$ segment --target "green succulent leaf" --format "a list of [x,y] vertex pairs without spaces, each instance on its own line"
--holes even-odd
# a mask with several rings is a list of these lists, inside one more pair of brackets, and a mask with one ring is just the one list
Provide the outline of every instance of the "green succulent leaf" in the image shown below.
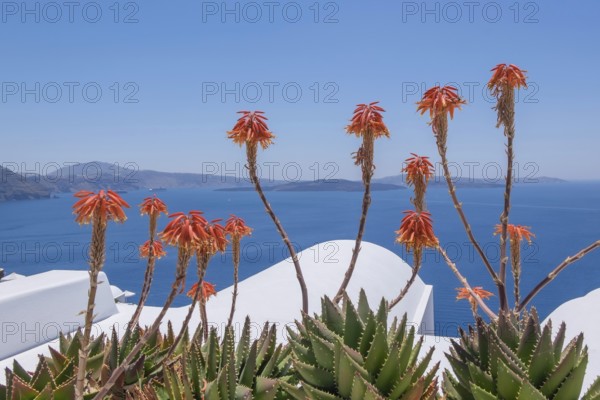
[[335,346],[330,342],[329,342],[317,335],[309,333],[309,336],[316,361],[320,366],[332,372],[334,368],[334,350]]
[[337,335],[342,336],[344,335],[344,317],[339,307],[331,301],[327,296],[322,299],[322,319],[329,329],[337,334]]
[[520,339],[519,346],[517,352],[518,357],[525,363],[529,363],[538,342],[537,330],[533,318],[529,318],[526,323],[525,328]]
[[355,375],[360,375],[364,377],[368,377],[368,372],[349,355],[345,346],[338,342],[335,347],[335,383],[337,386],[337,391],[341,397],[345,398],[349,397],[352,391],[352,384]]
[[566,400],[571,399],[578,398],[581,392],[586,369],[588,361],[587,351],[584,351],[584,355],[578,365],[573,369],[569,375],[564,381],[556,393],[553,397],[556,400]]
[[564,345],[566,333],[566,323],[562,322],[554,340],[553,345],[553,346],[555,350],[554,357],[556,363],[560,360],[562,350]]
[[528,373],[529,374],[529,378],[534,386],[539,387],[544,381],[546,376],[550,374],[554,366],[554,350],[552,345],[550,328],[547,325],[543,330],[542,335],[534,351]]
[[494,380],[491,375],[471,362],[467,363],[468,371],[470,375],[470,381],[475,382],[478,386],[487,391],[494,393],[495,391],[495,384]]
[[528,381],[525,381],[522,386],[518,396],[517,400],[547,400],[547,398],[537,389]]
[[471,389],[473,397],[476,400],[498,400],[498,399],[495,395],[476,385],[475,383],[471,383]]
[[358,306],[357,310],[362,321],[366,321],[368,317],[372,312],[368,302],[368,300],[365,292],[363,288],[360,290]]
[[305,385],[305,390],[307,397],[305,398],[309,399],[314,400],[340,400],[340,398],[331,393],[318,389],[309,385]]
[[346,307],[344,330],[344,344],[352,348],[357,348],[364,330],[364,325],[360,317],[358,312],[352,303],[348,300],[346,300]]
[[333,387],[335,384],[335,379],[333,373],[331,372],[316,366],[307,364],[297,360],[294,360],[294,366],[300,377],[306,382],[311,385],[316,387],[327,388]]
[[540,389],[545,396],[550,396],[554,394],[566,378],[576,366],[578,362],[579,355],[577,354],[575,342],[571,342],[565,350],[563,358],[553,371],[549,375]]
[[519,392],[523,380],[500,359],[498,367],[497,386],[497,391],[499,395],[503,398],[507,399],[511,399],[516,398]]
[[37,391],[42,392],[48,386],[54,387],[54,381],[50,371],[47,363],[44,357],[40,355],[38,364],[30,382],[31,386],[35,388]]
[[369,373],[372,378],[377,376],[387,357],[389,349],[388,350],[387,336],[385,326],[381,325],[377,326],[375,334],[366,358],[365,359],[364,367]]

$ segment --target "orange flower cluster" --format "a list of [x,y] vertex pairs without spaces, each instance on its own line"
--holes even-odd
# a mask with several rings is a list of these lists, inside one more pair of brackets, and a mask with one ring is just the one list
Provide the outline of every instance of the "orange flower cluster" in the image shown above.
[[117,222],[124,222],[127,218],[124,212],[123,208],[129,208],[129,205],[115,192],[111,190],[101,190],[97,193],[82,190],[74,194],[75,197],[80,199],[73,206],[73,212],[76,216],[76,222],[80,224],[87,224],[91,222],[94,217],[99,217],[102,222],[109,220]]
[[443,86],[445,87],[435,86],[425,92],[421,101],[417,103],[418,107],[416,112],[421,112],[421,116],[428,110],[432,119],[441,114],[448,112],[451,119],[453,118],[455,109],[461,109],[461,105],[466,104],[465,100],[461,99],[456,88],[452,86]]
[[234,143],[241,145],[248,143],[260,144],[264,150],[272,143],[272,139],[275,137],[272,132],[270,132],[266,122],[267,118],[263,115],[264,111],[240,111],[241,116],[231,131],[227,132],[228,138],[233,139]]
[[[203,280],[201,288],[201,299],[206,301],[212,296],[216,296],[217,293],[214,285],[208,282],[204,281]],[[195,283],[187,293],[187,296],[193,299],[197,297],[196,296],[198,291],[198,283]]]
[[[531,244],[532,238],[536,236],[530,231],[531,227],[518,225],[508,224],[507,231],[511,241],[520,242],[524,239]],[[502,230],[502,225],[496,225],[495,235],[501,234]]]
[[232,214],[227,221],[225,227],[225,232],[233,238],[239,238],[250,235],[252,233],[252,229],[246,225],[244,220]]
[[161,238],[168,244],[174,246],[178,246],[189,251],[200,251],[212,255],[218,252],[225,252],[228,242],[226,237],[227,233],[224,227],[218,223],[219,219],[209,222],[202,216],[202,212],[198,211],[190,211],[187,215],[181,212],[170,215],[171,220],[167,225],[161,234]]
[[[483,289],[480,285],[479,287],[474,287],[472,288],[473,292],[483,299],[487,299],[493,296],[493,293]],[[464,288],[458,288],[456,289],[458,293],[456,299],[458,300],[465,299],[469,300],[473,299],[471,294],[467,289],[463,287]]]
[[383,108],[377,105],[380,102],[373,102],[369,104],[358,104],[350,123],[346,128],[347,133],[353,133],[357,136],[362,136],[366,131],[370,131],[376,139],[377,138],[383,136],[390,137],[389,131],[383,120],[382,112],[386,112]]
[[146,215],[158,217],[161,213],[168,214],[166,204],[154,195],[153,197],[146,197],[140,206],[141,215]]
[[488,83],[488,88],[492,89],[492,94],[496,95],[506,86],[513,89],[523,87],[527,87],[525,71],[513,64],[499,64],[492,69],[493,74],[492,77]]
[[152,249],[152,253],[154,257],[158,258],[158,259],[166,255],[166,252],[164,251],[162,243],[159,241],[155,241],[151,244],[151,240],[148,240],[139,248],[140,257],[144,258],[148,258],[150,254],[150,250]]
[[434,174],[434,169],[433,164],[429,161],[429,157],[423,156],[419,156],[415,153],[411,153],[413,157],[406,159],[407,164],[402,171],[406,173],[406,183],[415,185],[414,184],[419,181],[423,178],[426,183]]
[[199,246],[208,239],[208,234],[205,229],[208,223],[200,211],[190,211],[187,215],[181,212],[170,215],[171,220],[167,225],[161,234],[162,239],[168,244],[174,246],[178,246],[186,250],[190,250]]
[[434,247],[438,245],[438,240],[434,233],[432,225],[431,214],[425,211],[421,212],[417,212],[410,210],[404,212],[405,217],[402,219],[400,229],[396,231],[397,237],[396,242],[404,244],[409,251],[413,249],[421,249],[425,247]]
[[226,238],[226,232],[224,227],[217,223],[221,221],[219,219],[212,221],[205,226],[205,230],[207,235],[207,240],[201,245],[201,249],[205,251],[209,254],[215,254],[220,251],[221,252],[225,252],[228,242]]

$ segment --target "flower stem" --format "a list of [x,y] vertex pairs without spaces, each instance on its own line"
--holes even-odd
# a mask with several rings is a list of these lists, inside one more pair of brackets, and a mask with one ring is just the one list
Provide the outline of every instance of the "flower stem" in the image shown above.
[[421,255],[415,252],[415,265],[413,266],[412,273],[409,279],[397,297],[390,302],[388,306],[388,310],[390,310],[400,302],[406,295],[416,279],[416,278],[421,267]]
[[188,327],[196,305],[198,301],[201,297],[202,289],[202,285],[206,272],[208,264],[208,259],[204,253],[198,252],[196,253],[197,263],[197,272],[198,274],[197,289],[192,300],[192,302],[188,309],[188,312],[183,322],[179,333],[175,339],[165,359],[168,359],[172,354],[183,338]]
[[342,298],[346,290],[354,271],[355,267],[361,247],[362,240],[366,224],[368,209],[371,202],[370,187],[370,182],[365,183],[365,189],[363,197],[361,219],[360,217],[359,227],[350,264],[345,274],[343,282],[338,290],[334,299],[335,302],[339,302]]
[[511,261],[511,267],[513,275],[514,285],[514,291],[515,305],[514,304],[515,311],[518,307],[520,302],[520,286],[521,264],[520,245],[520,241],[516,239],[514,240],[511,239],[510,243]]
[[[507,171],[504,198],[504,206],[503,211],[500,217],[501,228],[500,247],[500,263],[499,278],[503,285],[505,285],[506,279],[506,272],[508,260],[507,251],[507,231],[511,202],[511,195],[513,176],[514,153],[513,144],[515,133],[514,108],[514,89],[507,87],[502,92],[497,108],[499,114],[498,121],[504,125],[504,132],[507,137]],[[499,296],[500,304],[500,308],[506,312],[508,309],[507,295]],[[519,289],[515,287],[515,291],[518,293]],[[515,281],[515,286],[519,283]]]
[[81,342],[81,348],[79,351],[79,357],[75,389],[75,396],[77,400],[83,400],[88,357],[89,353],[89,346],[94,315],[95,300],[98,286],[98,276],[104,264],[105,260],[106,230],[106,221],[102,219],[98,214],[93,219],[92,238],[91,246],[89,252],[90,260],[89,265],[90,289],[88,295],[88,301],[85,316],[85,321],[84,330]]
[[287,234],[265,196],[257,176],[256,165],[257,145],[252,143],[247,143],[247,150],[248,166],[250,178],[265,208],[267,213],[271,218],[275,225],[277,230],[286,246],[288,249],[294,265],[298,282],[300,286],[302,297],[302,308],[303,312],[308,313],[308,293],[302,270],[295,250]]
[[203,340],[206,341],[208,340],[209,328],[207,315],[206,306],[206,299],[202,298],[201,297],[199,306],[200,314],[201,319],[203,328],[202,330],[203,336]]
[[149,250],[148,255],[147,264],[144,277],[144,281],[141,292],[139,301],[135,311],[129,323],[129,326],[134,327],[137,325],[142,311],[149,294],[153,278],[156,261],[156,256],[154,253],[154,245],[156,233],[156,221],[157,217],[151,214],[150,219],[150,226],[149,230],[150,236]]
[[235,312],[236,304],[238,293],[239,270],[240,254],[240,238],[236,236],[232,238],[233,265],[234,267],[234,285],[230,312],[227,324],[227,328],[231,326]]
[[362,177],[364,188],[360,221],[351,260],[342,282],[334,298],[334,302],[339,302],[342,298],[352,277],[361,248],[362,239],[364,234],[369,207],[371,203],[371,181],[373,174],[374,166],[373,162],[374,156],[374,137],[371,131],[367,130],[363,136],[362,153],[362,158],[361,162],[362,170]]

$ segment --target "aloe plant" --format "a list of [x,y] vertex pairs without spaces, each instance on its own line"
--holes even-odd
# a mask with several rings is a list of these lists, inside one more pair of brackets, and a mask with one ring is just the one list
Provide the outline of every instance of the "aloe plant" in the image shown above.
[[[443,390],[448,399],[464,400],[471,399],[492,399],[543,400],[578,399],[582,390],[584,376],[588,360],[587,347],[583,345],[583,334],[579,335],[564,346],[566,326],[563,322],[553,340],[552,335],[552,323],[548,322],[545,326],[541,327],[536,310],[532,309],[530,313],[524,314],[520,320],[513,314],[501,313],[497,321],[487,325],[481,318],[477,319],[476,328],[470,327],[468,333],[461,329],[459,341],[452,341],[450,352],[447,356],[454,374],[444,371]],[[598,378],[582,399],[588,400],[600,399],[600,381]]]
[[[0,400],[21,399],[40,399],[69,400],[75,398],[75,385],[79,352],[82,348],[83,334],[79,331],[72,335],[59,335],[58,349],[49,346],[50,355],[46,357],[40,355],[38,363],[33,373],[28,372],[15,359],[12,369],[6,369],[6,385],[0,385]],[[88,356],[86,366],[86,373],[88,389],[83,398],[90,399],[96,395],[98,389],[138,341],[142,333],[139,327],[134,329],[128,328],[120,341],[114,329],[109,341],[103,333],[88,344]],[[173,336],[172,331],[169,327],[170,334],[163,336],[155,333],[142,351],[142,356],[127,370],[119,384],[112,388],[111,395],[117,398],[124,398],[128,388],[141,382],[146,382],[162,372],[162,361],[169,349]]]
[[[15,360],[12,369],[6,369],[6,385],[0,385],[0,400],[19,399],[42,399],[69,400],[75,397],[76,366],[81,348],[82,335],[79,331],[74,337],[59,336],[59,350],[50,347],[50,357],[39,356],[39,360],[34,372],[30,373]],[[87,366],[90,370],[99,371],[104,357],[104,336],[102,335],[90,342]]]
[[211,330],[206,342],[201,342],[202,333],[197,333],[191,341],[184,339],[185,347],[180,356],[164,368],[161,380],[155,379],[151,386],[136,389],[134,398],[147,399],[173,399],[190,400],[199,398],[209,400],[255,399],[259,400],[288,399],[287,395],[281,388],[282,383],[292,386],[295,382],[291,373],[290,348],[276,342],[276,325],[265,324],[262,334],[257,340],[250,341],[251,325],[249,318],[247,318],[236,346],[233,327],[227,327],[223,339],[219,339],[215,329]]
[[283,385],[293,399],[349,399],[353,400],[372,399],[434,399],[437,394],[437,364],[427,372],[433,352],[432,347],[419,362],[419,356],[424,338],[417,339],[414,327],[408,328],[406,316],[399,322],[396,318],[388,328],[388,305],[383,299],[376,313],[370,309],[365,293],[361,291],[357,308],[346,296],[341,308],[327,297],[322,300],[322,312],[320,316],[311,317],[305,314],[302,323],[296,322],[297,330],[288,329],[294,369],[301,382],[300,386]]

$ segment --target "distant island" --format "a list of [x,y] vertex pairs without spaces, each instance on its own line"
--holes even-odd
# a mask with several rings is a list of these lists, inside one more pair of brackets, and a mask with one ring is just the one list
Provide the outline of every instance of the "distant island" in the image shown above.
[[[23,175],[14,170],[0,167],[0,202],[13,200],[48,199],[60,193],[70,193],[82,190],[96,191],[109,188],[122,193],[139,190],[147,190],[151,193],[157,191],[185,188],[199,188],[226,191],[251,191],[253,187],[247,177],[193,173],[177,173],[135,169],[130,167],[101,162],[91,162],[71,165],[43,176],[30,173]],[[266,191],[298,192],[303,191],[334,191],[355,192],[364,190],[361,182],[343,179],[330,179],[326,180],[292,182],[280,180],[265,180],[261,183]],[[373,179],[372,191],[402,190],[406,188],[405,175],[398,175]],[[503,182],[480,179],[458,179],[455,184],[460,188],[494,188],[503,187]],[[547,183],[561,183],[566,181],[557,178],[539,177],[528,180],[521,180],[516,184]],[[436,176],[430,182],[430,187],[446,187],[444,177]]]
[[[358,192],[362,192],[364,189],[362,182],[339,179],[333,179],[331,180],[301,181],[262,187],[264,191],[283,192],[297,192],[318,191],[322,192],[327,191]],[[372,191],[406,190],[406,187],[392,184],[378,183],[374,183],[370,186]],[[251,187],[242,187],[240,188],[229,188],[215,189],[218,191],[250,191],[255,190]]]
[[[453,180],[457,188],[500,188],[505,186],[504,182],[499,179],[486,179],[466,177],[458,178],[454,177]],[[567,181],[562,179],[549,177],[533,177],[531,178],[522,178],[515,181],[515,185],[530,184],[567,183]],[[405,174],[374,179],[374,182],[385,183],[406,186]],[[430,180],[429,185],[431,187],[447,187],[445,176],[436,175]]]
[[534,183],[547,184],[562,183],[566,183],[569,181],[558,178],[542,176],[541,177],[531,178],[527,178],[523,179],[520,181],[516,182],[516,184],[529,184]]

